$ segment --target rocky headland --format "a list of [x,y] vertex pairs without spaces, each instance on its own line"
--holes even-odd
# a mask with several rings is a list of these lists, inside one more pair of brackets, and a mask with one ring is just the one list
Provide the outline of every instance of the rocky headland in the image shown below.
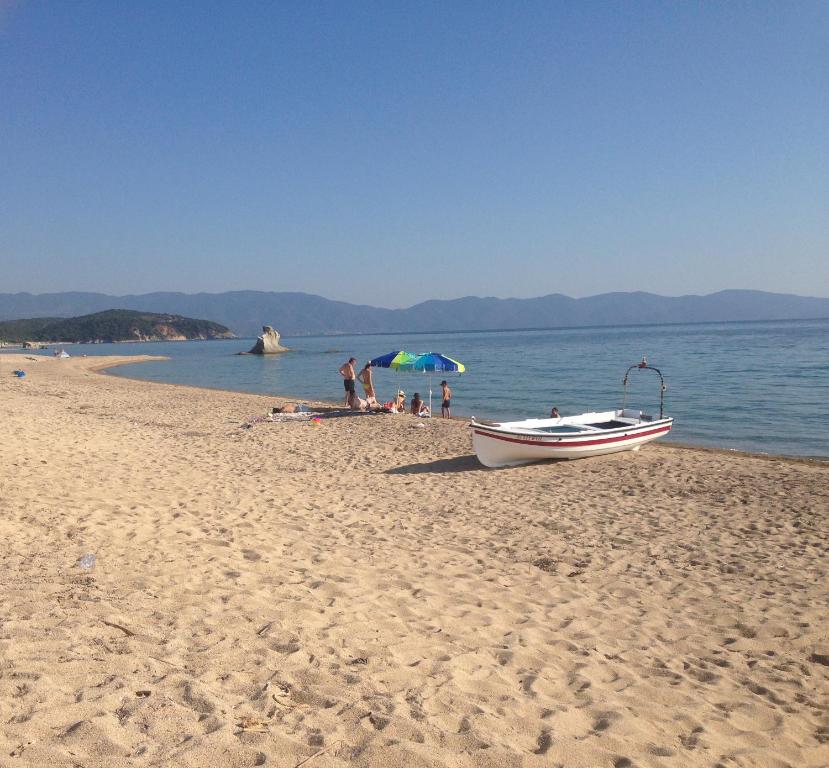
[[142,312],[130,310],[115,309],[73,318],[58,318],[52,317],[15,320],[0,322],[0,339],[9,342],[37,345],[45,343],[91,343],[139,341],[171,341],[219,339],[235,338],[235,334],[226,327],[212,321],[185,317],[180,315]]

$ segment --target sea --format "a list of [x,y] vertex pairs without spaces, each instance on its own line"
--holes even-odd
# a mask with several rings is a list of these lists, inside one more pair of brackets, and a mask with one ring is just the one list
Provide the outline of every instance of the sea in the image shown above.
[[[337,368],[353,355],[360,363],[394,350],[441,353],[464,363],[466,373],[432,376],[375,369],[375,383],[380,401],[390,399],[399,387],[410,397],[416,391],[428,402],[431,388],[434,409],[440,411],[440,380],[445,377],[453,387],[452,415],[502,420],[547,416],[554,405],[562,415],[614,409],[622,404],[624,372],[645,357],[665,378],[664,413],[676,419],[668,441],[763,453],[829,459],[829,320],[747,322],[575,328],[519,331],[283,337],[281,342],[292,350],[279,356],[238,355],[252,346],[254,339],[209,341],[79,345],[65,346],[70,355],[165,355],[169,360],[139,363],[110,370],[115,376],[273,395],[275,402],[286,397],[343,401],[343,388]],[[660,380],[652,371],[635,369],[631,373],[627,404],[656,416],[660,411]]]

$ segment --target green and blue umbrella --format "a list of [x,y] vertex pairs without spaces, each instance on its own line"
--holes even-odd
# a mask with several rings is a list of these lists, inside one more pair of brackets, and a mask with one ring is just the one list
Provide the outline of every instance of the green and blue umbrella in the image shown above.
[[439,353],[433,353],[432,352],[422,354],[409,361],[401,361],[395,366],[398,370],[429,373],[435,373],[452,372],[461,373],[465,372],[465,366],[460,362]]
[[407,363],[416,359],[417,355],[403,350],[397,350],[372,359],[368,362],[372,367],[387,368],[394,370],[399,370],[399,366]]
[[402,350],[388,353],[370,360],[370,365],[373,367],[390,368],[397,369],[402,365],[415,360],[417,356],[412,353]]

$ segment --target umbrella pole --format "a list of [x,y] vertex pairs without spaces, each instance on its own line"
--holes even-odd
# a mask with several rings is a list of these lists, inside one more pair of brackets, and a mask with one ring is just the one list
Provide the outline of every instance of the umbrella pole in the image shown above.
[[429,417],[432,418],[432,377],[430,373],[429,378]]

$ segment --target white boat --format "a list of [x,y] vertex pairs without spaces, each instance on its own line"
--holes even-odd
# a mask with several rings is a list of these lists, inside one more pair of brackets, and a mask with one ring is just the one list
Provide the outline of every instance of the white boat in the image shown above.
[[[482,464],[489,467],[512,466],[550,459],[574,459],[629,450],[638,450],[642,445],[669,433],[673,424],[673,418],[664,416],[663,409],[665,386],[661,373],[644,361],[631,367],[625,375],[623,404],[621,409],[554,418],[504,422],[480,421],[473,418],[470,425],[474,450]],[[635,369],[646,369],[658,372],[661,382],[660,415],[656,420],[642,411],[625,408],[629,373]]]

